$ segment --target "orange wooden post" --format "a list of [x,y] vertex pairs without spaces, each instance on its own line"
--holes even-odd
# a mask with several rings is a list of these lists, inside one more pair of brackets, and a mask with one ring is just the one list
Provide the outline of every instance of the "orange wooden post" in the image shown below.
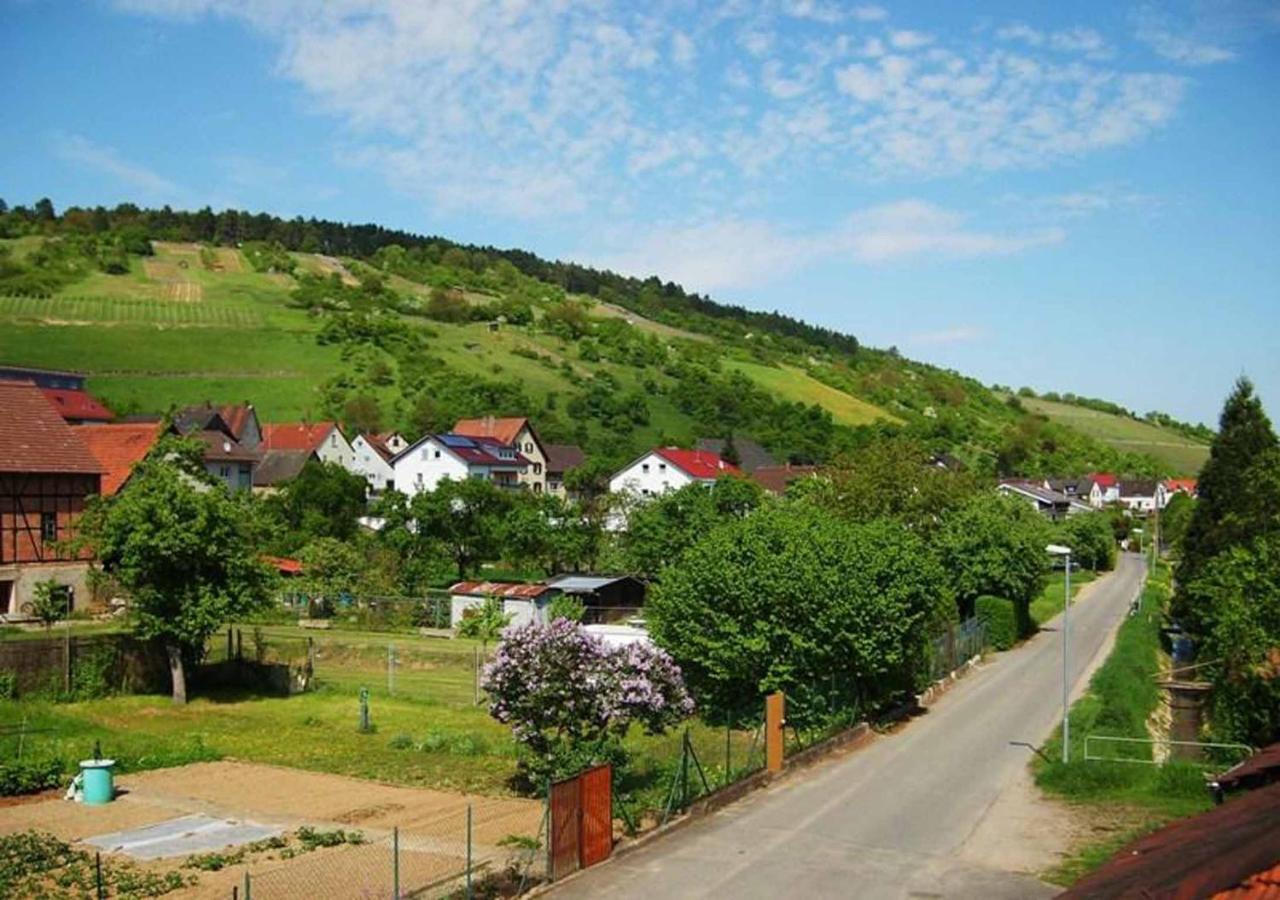
[[770,772],[780,772],[783,768],[785,697],[781,691],[767,696],[765,705],[766,733],[765,745],[766,755],[766,769]]

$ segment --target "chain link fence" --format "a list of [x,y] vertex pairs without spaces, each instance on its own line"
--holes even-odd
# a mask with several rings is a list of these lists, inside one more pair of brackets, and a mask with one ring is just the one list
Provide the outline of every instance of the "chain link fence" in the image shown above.
[[301,855],[264,870],[245,872],[239,895],[250,900],[295,900],[301,898],[440,898],[523,889],[544,879],[546,874],[546,805],[528,810],[514,810],[506,803],[497,800],[472,802],[466,809],[426,821],[412,821],[387,833],[366,836],[364,840]]

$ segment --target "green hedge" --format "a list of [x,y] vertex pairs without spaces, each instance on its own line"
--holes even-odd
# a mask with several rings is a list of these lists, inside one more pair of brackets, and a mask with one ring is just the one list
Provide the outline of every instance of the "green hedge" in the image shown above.
[[1016,610],[1013,603],[1003,598],[984,594],[975,600],[975,614],[986,621],[986,635],[988,643],[997,650],[1006,650],[1012,647],[1016,641],[1018,634]]
[[0,796],[12,796],[35,793],[48,789],[61,787],[68,779],[64,775],[65,766],[62,760],[56,758],[39,761],[14,761],[0,765]]

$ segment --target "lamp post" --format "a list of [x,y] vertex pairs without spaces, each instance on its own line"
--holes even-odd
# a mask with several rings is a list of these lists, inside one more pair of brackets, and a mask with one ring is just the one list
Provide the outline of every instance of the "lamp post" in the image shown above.
[[1069,680],[1068,671],[1069,625],[1071,548],[1062,545],[1050,544],[1045,549],[1050,555],[1063,557],[1065,561],[1065,578],[1062,632],[1062,699],[1063,711],[1062,734],[1062,763],[1069,763]]

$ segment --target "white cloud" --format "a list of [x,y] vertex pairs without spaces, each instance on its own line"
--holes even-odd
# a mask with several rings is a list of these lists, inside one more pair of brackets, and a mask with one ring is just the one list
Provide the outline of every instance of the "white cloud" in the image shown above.
[[1187,65],[1198,66],[1208,65],[1230,61],[1236,58],[1236,52],[1212,43],[1204,42],[1160,28],[1149,28],[1138,31],[1139,39],[1150,46],[1155,53],[1169,60]]
[[114,148],[96,143],[78,134],[56,136],[53,142],[53,153],[64,161],[110,176],[149,199],[173,200],[183,195],[183,191],[171,180],[145,167],[125,160]]
[[863,265],[882,265],[923,258],[930,261],[1010,255],[1063,241],[1066,234],[1057,228],[1021,233],[994,232],[971,227],[965,215],[918,200],[906,200],[856,211],[832,228],[808,233],[780,228],[765,221],[736,218],[709,221],[690,226],[669,224],[628,235],[625,250],[586,252],[578,254],[615,270],[644,277],[657,272],[697,291],[758,287],[824,261],[846,261]]
[[915,49],[929,45],[934,41],[930,35],[918,31],[908,30],[899,30],[890,33],[890,42],[895,48],[903,50]]
[[[613,0],[331,0],[118,0],[130,11],[192,20],[210,15],[244,22],[278,49],[276,72],[296,85],[314,110],[338,122],[335,140],[345,158],[380,168],[393,185],[433,203],[511,215],[555,216],[623,207],[643,197],[698,197],[723,209],[737,201],[746,175],[753,191],[784,190],[799,171],[838,186],[866,179],[937,177],[966,172],[1038,168],[1142,140],[1176,114],[1184,88],[1183,79],[1103,61],[1109,51],[1099,34],[1084,28],[1044,33],[1028,26],[1007,25],[985,45],[890,27],[880,6],[849,7],[829,0],[784,0],[768,5],[726,2],[710,13],[675,24],[645,5]],[[856,36],[832,18],[838,10],[861,23]],[[802,28],[784,27],[787,14],[808,19]]]
[[969,324],[940,330],[913,334],[908,339],[908,343],[920,345],[945,345],[975,341],[986,337],[986,330]]

